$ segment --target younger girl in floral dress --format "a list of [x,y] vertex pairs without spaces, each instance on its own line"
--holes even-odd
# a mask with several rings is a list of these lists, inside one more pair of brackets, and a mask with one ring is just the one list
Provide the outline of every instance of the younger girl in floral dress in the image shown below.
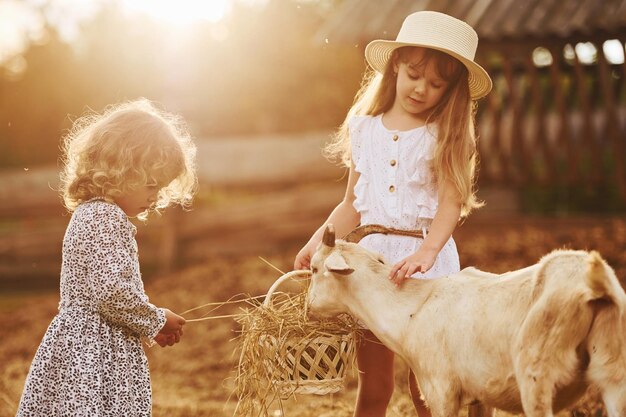
[[64,169],[62,175],[62,192],[65,205],[72,214],[63,242],[59,311],[47,330],[31,365],[17,413],[18,417],[91,416],[151,416],[151,389],[148,365],[142,346],[142,339],[150,344],[154,340],[162,346],[171,345],[179,341],[185,320],[169,310],[149,303],[141,278],[135,237],[136,229],[129,219],[135,217],[145,220],[150,211],[164,208],[172,203],[189,205],[196,186],[194,145],[177,118],[159,110],[145,99],[110,107],[104,114],[87,116],[79,119],[64,141]]

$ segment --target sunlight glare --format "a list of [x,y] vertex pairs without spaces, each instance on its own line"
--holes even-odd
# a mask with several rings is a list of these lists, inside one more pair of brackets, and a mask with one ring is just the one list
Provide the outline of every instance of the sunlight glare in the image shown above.
[[0,2],[0,65],[23,53],[27,48],[31,42],[37,42],[45,37],[45,23],[43,19],[36,9],[27,4],[17,1]]
[[578,42],[575,47],[575,51],[577,55],[579,60],[582,64],[587,65],[593,64],[596,60],[597,50],[594,44],[590,42]]
[[625,51],[624,44],[620,40],[616,39],[611,39],[613,40],[608,40],[603,43],[603,51],[606,57],[607,61],[611,64],[616,65],[623,64],[625,60]]
[[189,25],[201,21],[217,22],[223,18],[230,10],[232,0],[121,0],[121,4],[124,10],[128,12],[142,14],[147,16],[157,21],[178,26]]

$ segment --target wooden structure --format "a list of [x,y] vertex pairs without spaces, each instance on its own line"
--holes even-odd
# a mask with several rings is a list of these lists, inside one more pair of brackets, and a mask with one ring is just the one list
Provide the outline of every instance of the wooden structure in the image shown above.
[[[475,28],[480,38],[477,59],[489,72],[494,82],[494,90],[480,103],[477,117],[480,131],[481,183],[514,185],[522,189],[536,188],[578,190],[593,194],[599,190],[621,201],[622,208],[626,200],[626,66],[624,60],[624,44],[626,40],[626,0],[412,0],[345,0],[319,31],[318,37],[329,41],[356,44],[363,47],[374,38],[394,39],[405,16],[418,10],[431,10],[443,12],[464,20]],[[610,57],[615,57],[612,63],[603,49],[608,46],[614,47]]]
[[[244,252],[267,256],[268,251],[276,251],[304,240],[323,220],[341,198],[345,190],[345,181],[340,181],[344,170],[331,168],[319,152],[328,132],[321,132],[317,135],[306,134],[286,145],[283,137],[254,138],[257,142],[231,138],[198,143],[198,160],[201,189],[191,211],[183,213],[179,208],[168,208],[162,216],[155,215],[149,220],[150,228],[137,223],[141,268],[145,276],[166,273],[181,266],[200,263],[217,254],[228,256]],[[63,236],[71,215],[63,208],[58,191],[58,167],[48,167],[0,174],[0,289],[54,288],[58,285]],[[245,163],[260,154],[265,158],[261,163]],[[228,175],[235,163],[243,162],[235,174]]]

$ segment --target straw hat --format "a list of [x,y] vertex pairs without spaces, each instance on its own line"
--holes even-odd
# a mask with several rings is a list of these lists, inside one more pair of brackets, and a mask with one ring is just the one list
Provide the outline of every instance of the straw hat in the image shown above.
[[384,73],[386,65],[393,51],[398,48],[405,46],[419,46],[438,50],[453,56],[466,66],[469,72],[469,88],[472,99],[478,99],[488,94],[492,87],[492,82],[488,74],[481,66],[474,62],[475,55],[478,43],[478,37],[474,29],[463,21],[442,13],[430,11],[421,11],[409,15],[404,21],[395,41],[383,40],[375,40],[369,43],[365,50],[365,58],[372,68],[379,72]]

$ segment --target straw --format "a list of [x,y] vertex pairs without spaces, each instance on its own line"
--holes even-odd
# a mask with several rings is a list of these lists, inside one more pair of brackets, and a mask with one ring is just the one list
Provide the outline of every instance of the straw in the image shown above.
[[[272,405],[277,402],[279,409],[283,410],[282,401],[301,393],[329,394],[340,390],[347,370],[355,362],[355,350],[354,345],[359,329],[356,322],[347,314],[328,319],[310,320],[307,314],[307,294],[310,272],[300,271],[285,274],[265,259],[258,257],[265,263],[283,275],[279,280],[290,279],[305,284],[297,294],[276,292],[261,296],[238,294],[223,302],[211,302],[186,310],[182,316],[207,308],[211,308],[199,318],[187,318],[186,322],[197,322],[216,319],[234,318],[241,327],[237,340],[240,354],[234,392],[238,399],[235,415],[269,417]],[[245,304],[238,313],[214,316],[208,316],[226,304]],[[267,301],[262,304],[263,297]]]
[[351,316],[343,315],[335,318],[312,321],[306,315],[306,290],[296,294],[291,294],[279,292],[272,295],[271,302],[267,306],[250,303],[248,309],[242,309],[235,319],[241,326],[239,340],[240,356],[235,380],[238,403],[235,414],[243,416],[270,416],[272,403],[278,402],[278,406],[282,411],[282,401],[301,392],[324,394],[338,391],[341,387],[346,370],[354,362],[354,343],[357,326]]

